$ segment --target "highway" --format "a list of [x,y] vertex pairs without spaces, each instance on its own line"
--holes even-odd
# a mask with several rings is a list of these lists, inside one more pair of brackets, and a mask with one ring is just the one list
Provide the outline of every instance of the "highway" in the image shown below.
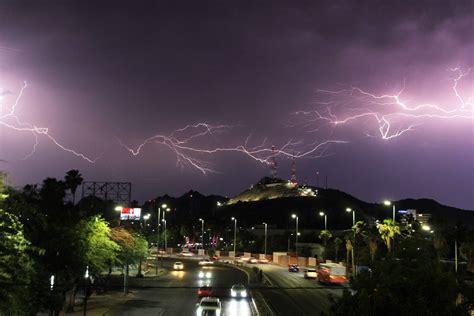
[[271,264],[260,264],[247,266],[257,266],[263,270],[265,276],[271,285],[268,288],[260,291],[276,315],[321,315],[322,312],[327,313],[333,303],[332,298],[338,298],[342,296],[344,287],[337,285],[322,285],[316,280],[312,280],[304,279],[303,274],[304,268],[301,269],[299,273],[291,273],[287,271],[287,268]]
[[[242,284],[247,285],[248,279],[245,273],[235,268],[224,266],[215,266],[204,268],[198,265],[197,261],[193,260],[164,258],[163,267],[171,272],[157,278],[151,277],[142,279],[130,278],[130,287],[135,293],[134,298],[111,309],[106,315],[112,316],[119,315],[131,316],[146,315],[196,315],[196,304],[199,300],[197,296],[197,291],[200,286],[208,284],[214,288],[215,295],[221,299],[222,305],[222,315],[248,316],[252,314],[250,299],[235,299],[230,297],[230,289],[233,284]],[[184,271],[172,271],[172,266],[175,261],[180,261],[184,263]],[[198,275],[200,270],[211,271],[212,277],[206,280],[200,279]]]

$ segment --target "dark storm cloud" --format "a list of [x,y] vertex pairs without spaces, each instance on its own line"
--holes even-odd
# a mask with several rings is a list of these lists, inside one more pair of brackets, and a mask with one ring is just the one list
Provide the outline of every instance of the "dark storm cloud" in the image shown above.
[[[440,73],[450,66],[473,66],[473,1],[327,1],[3,1],[0,5],[0,65],[17,74],[14,80],[32,82],[31,99],[25,99],[25,107],[40,110],[38,120],[48,126],[70,144],[94,154],[105,151],[103,161],[91,166],[63,156],[59,165],[46,167],[42,155],[10,169],[20,182],[35,181],[78,165],[89,179],[117,179],[134,181],[139,199],[149,198],[159,192],[180,193],[190,188],[229,195],[237,192],[256,180],[254,175],[268,171],[245,158],[226,155],[209,158],[225,176],[203,177],[191,170],[173,169],[174,157],[166,148],[147,147],[143,156],[133,159],[114,141],[116,136],[133,145],[157,132],[168,134],[173,130],[195,122],[241,123],[242,129],[219,135],[221,143],[238,144],[251,132],[257,144],[266,136],[278,144],[292,138],[310,142],[327,137],[316,133],[308,134],[299,129],[282,127],[289,119],[289,113],[307,106],[316,99],[314,91],[319,88],[331,88],[338,84],[360,83],[369,89],[390,88],[401,83],[403,78],[414,79],[417,84],[411,91],[424,90],[417,83],[427,79],[428,87],[441,88]],[[443,192],[444,185],[434,176],[426,176],[433,181],[433,192],[416,179],[409,179],[419,162],[426,159],[427,151],[420,151],[419,145],[426,143],[432,132],[419,132],[391,144],[381,144],[355,137],[355,132],[339,136],[353,140],[354,145],[333,149],[336,156],[323,160],[298,162],[298,172],[310,179],[315,167],[331,174],[335,186],[370,200],[376,200],[387,194],[397,197],[428,195],[456,205],[473,208],[474,203],[471,196],[473,167],[470,162],[461,160],[458,170],[469,170],[459,177],[458,192]],[[428,141],[438,150],[429,151],[432,167],[426,172],[436,174],[438,167],[450,159],[444,151],[461,153],[467,157],[474,157],[469,145],[460,150],[449,145],[449,140],[437,135]],[[410,187],[395,182],[385,183],[383,179],[395,177],[398,170],[406,171]],[[457,137],[468,144],[471,136],[465,128]],[[411,157],[414,168],[403,159],[403,152],[419,153]],[[394,174],[370,170],[371,166],[394,169]],[[42,143],[45,152],[56,152]],[[26,175],[24,165],[34,170]],[[357,176],[364,169],[364,177]]]

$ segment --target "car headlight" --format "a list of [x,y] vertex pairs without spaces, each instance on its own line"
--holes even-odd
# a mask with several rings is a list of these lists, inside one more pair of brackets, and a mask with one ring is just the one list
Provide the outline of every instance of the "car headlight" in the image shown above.
[[200,271],[199,273],[199,277],[202,278],[204,277],[204,272]]
[[241,292],[241,297],[247,297],[247,293],[245,290]]
[[209,272],[206,273],[206,278],[211,278],[211,273]]
[[237,294],[236,293],[234,290],[231,290],[231,295],[232,297],[236,297]]

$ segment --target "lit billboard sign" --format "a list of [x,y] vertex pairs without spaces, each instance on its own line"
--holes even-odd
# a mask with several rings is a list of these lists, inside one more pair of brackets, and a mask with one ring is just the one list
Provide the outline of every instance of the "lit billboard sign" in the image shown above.
[[123,208],[121,212],[120,219],[123,220],[139,220],[141,215],[141,208]]

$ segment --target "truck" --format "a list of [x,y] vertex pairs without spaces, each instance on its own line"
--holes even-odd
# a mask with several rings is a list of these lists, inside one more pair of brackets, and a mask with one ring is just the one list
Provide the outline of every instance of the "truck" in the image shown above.
[[338,284],[347,283],[348,281],[346,274],[346,266],[336,263],[320,263],[318,271],[318,281],[321,283],[334,283]]

